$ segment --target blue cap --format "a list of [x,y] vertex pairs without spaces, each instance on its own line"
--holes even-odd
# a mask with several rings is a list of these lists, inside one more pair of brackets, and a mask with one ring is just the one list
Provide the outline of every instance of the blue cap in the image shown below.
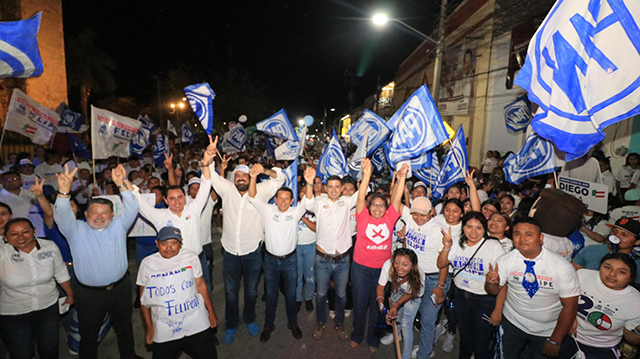
[[181,242],[182,242],[182,238],[180,229],[175,227],[170,226],[166,226],[161,229],[158,233],[157,238],[158,241],[165,241],[171,239],[175,239]]

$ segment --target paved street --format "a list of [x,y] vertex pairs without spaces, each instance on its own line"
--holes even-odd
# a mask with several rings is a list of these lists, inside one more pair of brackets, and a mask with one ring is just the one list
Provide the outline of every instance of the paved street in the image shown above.
[[[218,350],[218,358],[303,358],[307,359],[318,358],[347,358],[351,359],[366,358],[394,358],[395,354],[393,345],[386,346],[381,345],[377,353],[370,353],[365,343],[356,349],[352,349],[348,341],[340,341],[335,333],[330,321],[324,336],[321,340],[314,340],[311,334],[315,326],[315,312],[307,312],[303,306],[298,317],[299,325],[303,333],[303,338],[299,340],[294,339],[287,328],[286,315],[284,308],[284,297],[280,295],[276,320],[276,329],[267,343],[261,343],[258,337],[250,337],[245,325],[241,325],[232,344],[221,344]],[[224,294],[222,276],[222,261],[220,239],[220,233],[213,233],[213,239],[215,252],[213,301],[220,325],[218,337],[221,341],[224,330]],[[142,317],[139,310],[134,310],[133,323],[137,354],[145,358],[152,358],[152,353],[146,349],[144,342],[144,329]],[[101,359],[118,358],[117,345],[115,334],[112,329],[99,347],[99,354]],[[132,278],[136,277],[137,267],[135,261],[135,245],[132,241],[129,245],[129,261]],[[452,359],[458,357],[456,348],[452,353],[446,353],[441,350],[443,338],[436,344],[437,358]],[[264,302],[258,300],[257,309],[258,323],[262,329],[264,318]],[[62,358],[79,358],[68,353],[64,334],[61,330],[61,344]],[[352,318],[346,318],[346,325],[350,331],[352,327]],[[259,299],[263,293],[262,282],[259,287]],[[180,358],[189,358],[186,354]],[[415,332],[417,342],[417,332]]]

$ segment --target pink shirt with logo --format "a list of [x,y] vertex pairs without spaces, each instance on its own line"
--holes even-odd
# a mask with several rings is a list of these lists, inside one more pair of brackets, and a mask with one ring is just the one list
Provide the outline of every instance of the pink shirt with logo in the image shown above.
[[372,268],[382,268],[385,261],[391,257],[393,227],[401,214],[391,205],[383,217],[377,220],[371,216],[367,208],[364,208],[360,213],[356,215],[357,223],[357,239],[354,248],[353,258],[355,262],[361,265]]

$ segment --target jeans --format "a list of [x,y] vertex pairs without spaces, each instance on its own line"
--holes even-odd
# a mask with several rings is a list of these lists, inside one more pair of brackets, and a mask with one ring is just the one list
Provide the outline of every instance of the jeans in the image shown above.
[[[297,245],[297,254],[298,258],[297,262],[298,272],[296,292],[296,301],[301,303],[303,299],[307,301],[312,300],[315,292],[315,279],[314,262],[316,246],[315,242],[310,244],[302,245]],[[303,283],[303,278],[304,280],[304,286]]]
[[[376,326],[378,322],[379,312],[376,301],[376,290],[381,270],[381,268],[372,268],[361,265],[353,261],[351,269],[351,280],[353,287],[353,330],[351,334],[351,341],[360,344],[364,338],[365,334],[365,328],[367,328],[367,341],[368,347],[377,348],[381,342],[376,334]],[[367,326],[367,316],[369,319],[369,325]]]
[[[402,359],[410,359],[413,348],[413,332],[414,322],[421,304],[421,298],[419,297],[410,300],[402,306],[398,312],[398,317],[397,322],[399,322],[401,331],[403,338]],[[396,296],[392,295],[394,302],[400,299],[401,295]]]
[[277,304],[279,293],[279,286],[281,275],[284,280],[284,285],[285,305],[287,316],[288,324],[297,324],[297,312],[295,296],[295,292],[297,277],[297,257],[295,254],[285,260],[281,260],[274,258],[267,254],[264,259],[264,275],[266,287],[266,293],[267,297],[265,315],[265,327],[270,327],[274,326]]
[[[546,337],[534,336],[523,331],[511,323],[507,318],[503,316],[502,325],[504,332],[502,339],[502,345],[504,358],[508,359],[513,358],[520,358],[541,359],[546,359],[547,357],[543,356],[542,349],[546,341]],[[523,350],[528,344],[529,355],[523,355]]]
[[217,352],[214,344],[213,343],[213,332],[211,329],[207,329],[199,333],[184,337],[179,339],[161,343],[153,343],[153,359],[176,359],[182,350],[194,359],[217,359]]
[[454,286],[454,309],[457,320],[460,333],[460,350],[459,359],[469,359],[473,353],[476,359],[493,359],[493,349],[491,345],[495,327],[485,320],[483,316],[489,317],[494,309],[496,301],[496,297],[488,295],[477,295],[458,288]]
[[204,272],[208,273],[209,277],[209,281],[207,282],[208,286],[210,292],[213,292],[214,287],[212,279],[212,274],[214,259],[214,253],[212,243],[208,243],[208,244],[203,245],[203,253],[205,254],[207,261],[207,267],[203,267],[203,272]]
[[212,290],[211,283],[211,272],[207,270],[208,268],[208,261],[204,251],[202,251],[198,256],[201,264],[203,275],[203,280],[204,280],[208,290],[210,297],[211,295]]
[[[602,348],[594,347],[579,343],[579,349],[584,352],[587,358],[610,359],[617,359],[621,357],[619,349],[616,347]],[[573,358],[576,353],[578,349],[575,341],[571,336],[567,335],[561,344],[561,348],[560,352],[558,356],[559,359],[569,359]]]
[[256,251],[242,256],[236,256],[223,250],[223,276],[225,288],[225,316],[227,329],[234,329],[238,327],[239,319],[239,294],[241,282],[243,280],[244,288],[244,308],[243,317],[245,324],[250,324],[256,322],[256,313],[255,309],[256,305],[258,283],[263,260],[262,261],[261,246]]
[[346,289],[349,278],[349,255],[343,258],[335,261],[320,255],[316,254],[315,259],[316,283],[316,308],[317,324],[326,324],[328,315],[327,294],[329,289],[331,276],[333,276],[336,293],[336,301],[335,318],[334,320],[336,325],[343,325],[345,317],[344,313],[346,302]]
[[48,308],[19,315],[0,315],[0,335],[7,346],[11,359],[32,359],[34,356],[34,342],[36,345],[38,354],[41,359],[56,359],[60,356],[58,352],[59,342],[58,338],[59,328],[58,302],[56,302]]
[[[419,347],[417,354],[417,359],[427,359],[433,350],[436,322],[441,305],[435,306],[431,299],[433,289],[437,287],[439,273],[425,274],[425,285],[424,294],[421,301],[419,311],[421,315],[421,325]],[[445,285],[444,292],[447,293],[451,284],[451,281],[448,276]]]

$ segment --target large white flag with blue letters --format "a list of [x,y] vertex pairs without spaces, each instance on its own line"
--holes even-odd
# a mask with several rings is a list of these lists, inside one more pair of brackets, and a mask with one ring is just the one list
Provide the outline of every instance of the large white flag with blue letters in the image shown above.
[[447,134],[446,129],[428,90],[425,84],[415,91],[411,96],[390,119],[386,124],[393,132],[390,138],[388,156],[391,163],[395,164],[402,161],[418,157],[427,151],[444,142],[449,138]]
[[6,117],[4,129],[18,133],[31,139],[34,144],[47,144],[55,133],[60,120],[59,115],[54,111],[42,105],[21,91],[17,88],[14,88]]
[[284,109],[281,109],[280,111],[268,118],[256,124],[256,129],[263,132],[276,137],[286,140],[298,141],[297,135],[286,114]]
[[387,127],[385,121],[375,113],[367,109],[365,109],[362,115],[349,130],[347,134],[350,136],[350,140],[354,145],[359,146],[363,137],[368,132],[367,146],[368,150],[367,156],[371,155],[389,136],[391,132]]
[[330,143],[327,145],[318,162],[317,169],[317,176],[321,178],[324,184],[326,180],[330,175],[344,176],[348,173],[346,160],[334,129]]
[[111,156],[126,157],[130,156],[130,142],[137,137],[140,128],[142,124],[138,121],[106,110],[91,106],[91,114],[92,120],[91,124],[93,153],[95,159],[104,159]]
[[530,100],[540,106],[532,122],[532,126],[538,135],[553,142],[557,148],[566,153],[565,160],[570,161],[583,155],[594,145],[605,138],[603,129],[609,125],[640,113],[640,10],[640,0],[558,0],[531,40],[525,63],[515,79],[516,84],[526,89]]
[[540,137],[539,137],[533,130],[525,142],[523,146],[517,154],[510,154],[504,162],[504,167],[505,179],[509,182],[516,184],[520,184],[525,179],[553,172],[556,170],[556,166],[554,150],[552,143]]
[[184,91],[192,109],[198,118],[207,134],[211,136],[213,129],[213,100],[216,95],[208,83],[202,83],[198,84],[194,84],[184,88]]
[[39,12],[27,20],[4,22],[0,22],[0,78],[22,78],[33,77],[41,75],[43,71],[43,65],[39,51],[37,37],[41,19],[42,12]]
[[441,198],[451,185],[463,181],[468,170],[468,158],[464,132],[461,124],[452,143],[452,147],[446,157],[439,174],[437,183],[433,191],[433,197],[437,198]]

